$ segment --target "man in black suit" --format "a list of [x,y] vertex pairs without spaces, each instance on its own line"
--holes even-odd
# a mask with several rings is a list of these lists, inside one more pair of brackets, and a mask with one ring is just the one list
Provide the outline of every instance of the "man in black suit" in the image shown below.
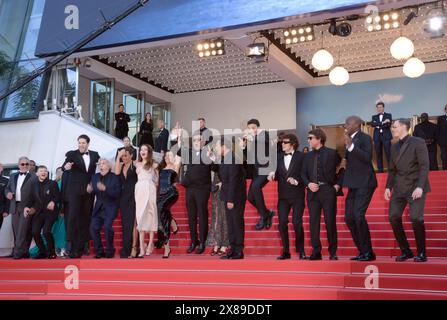
[[282,260],[291,258],[289,246],[288,221],[289,212],[292,208],[292,221],[295,232],[295,248],[301,260],[306,259],[304,244],[303,213],[305,206],[304,200],[305,198],[305,186],[301,181],[301,172],[304,156],[301,152],[297,151],[299,146],[298,139],[295,134],[285,134],[281,137],[282,151],[278,156],[278,159],[276,172],[272,172],[269,176],[270,181],[274,180],[278,181],[278,196],[279,230],[283,247],[283,253],[276,259]]
[[230,248],[227,254],[221,257],[221,259],[243,259],[244,237],[245,230],[244,219],[244,215],[246,199],[246,179],[242,159],[237,158],[233,153],[233,144],[231,140],[222,138],[216,145],[216,150],[217,156],[221,157],[218,168],[222,184],[220,194],[220,200],[225,203],[226,216],[229,236]]
[[[40,165],[37,169],[39,196],[41,204],[40,210],[35,213],[32,222],[32,234],[36,244],[39,249],[39,254],[34,258],[39,259],[55,259],[56,257],[54,239],[52,233],[52,228],[58,217],[60,202],[60,192],[57,184],[55,181],[48,179],[48,167]],[[43,228],[43,234],[47,242],[48,250],[45,246],[41,234]]]
[[3,219],[6,218],[9,213],[9,208],[10,202],[9,204],[10,199],[6,198],[5,189],[9,181],[10,180],[6,177],[2,175],[3,171],[3,166],[0,162],[0,230],[3,222]]
[[96,165],[100,157],[97,152],[88,150],[90,139],[87,135],[82,135],[78,137],[78,149],[67,152],[65,161],[62,166],[64,171],[70,171],[69,182],[66,186],[65,194],[68,199],[68,206],[69,211],[68,216],[69,220],[67,224],[67,236],[71,243],[70,258],[80,258],[84,251],[85,246],[90,239],[89,229],[94,197],[87,192],[87,187],[96,171]]
[[160,153],[164,153],[168,150],[168,146],[169,132],[165,127],[165,123],[163,120],[159,119],[157,122],[158,129],[160,130],[159,134],[155,140],[154,147],[154,151]]
[[437,125],[429,121],[428,113],[421,113],[421,123],[417,124],[414,129],[413,136],[421,138],[425,141],[428,150],[429,156],[430,166],[430,170],[438,170],[437,155],[437,146],[436,141],[437,129]]
[[267,209],[262,190],[268,182],[268,172],[263,172],[269,165],[269,159],[271,154],[276,156],[276,148],[272,154],[270,148],[270,140],[268,131],[260,129],[260,122],[256,119],[252,119],[247,122],[248,134],[245,135],[240,145],[246,154],[247,162],[252,171],[253,175],[248,194],[248,200],[257,210],[260,216],[259,222],[255,225],[256,230],[269,229],[272,225],[272,220],[275,213],[271,210]]
[[400,141],[392,146],[390,167],[384,196],[386,201],[390,201],[389,210],[389,218],[395,236],[402,252],[402,255],[396,258],[396,261],[405,261],[414,257],[413,253],[410,248],[402,223],[402,216],[405,208],[409,203],[409,213],[417,245],[417,255],[414,259],[415,262],[423,262],[427,261],[425,241],[424,207],[427,193],[430,192],[430,188],[428,176],[429,172],[429,159],[425,141],[416,137],[409,136],[410,122],[408,119],[400,119],[393,122],[392,129],[393,136]]
[[118,139],[122,139],[128,135],[128,133],[129,129],[128,124],[131,120],[129,114],[125,113],[123,104],[119,104],[119,112],[115,113],[115,118],[116,124],[115,131],[115,135]]
[[40,203],[38,191],[38,179],[35,173],[29,171],[30,161],[27,157],[20,157],[18,162],[19,168],[19,172],[15,173],[11,176],[5,191],[7,199],[10,200],[10,206],[9,213],[12,214],[12,224],[14,236],[14,250],[13,255],[15,259],[29,258],[29,249],[32,239],[31,232],[32,215],[40,210]]
[[437,124],[437,132],[436,136],[437,138],[437,142],[440,148],[441,153],[441,157],[443,170],[447,170],[447,104],[444,109],[445,113],[444,115],[438,117]]
[[376,104],[377,114],[372,116],[372,120],[371,124],[374,128],[374,134],[373,136],[377,162],[378,172],[384,172],[383,161],[382,146],[389,164],[390,159],[390,152],[392,136],[390,129],[392,121],[392,114],[384,112],[385,106],[384,102],[379,102]]
[[199,118],[198,119],[199,123],[199,127],[200,135],[201,135],[204,146],[205,146],[213,141],[213,136],[211,130],[209,130],[206,126],[205,118],[201,117]]
[[[192,138],[192,148],[188,150],[187,159],[183,158],[182,162],[185,166],[185,173],[182,182],[186,189],[186,203],[191,240],[191,244],[186,253],[191,253],[199,246],[196,251],[197,254],[202,254],[206,248],[206,241],[208,233],[208,201],[210,196],[211,186],[211,165],[212,161],[208,158],[207,149],[203,148],[202,136],[199,132],[195,132]],[[199,222],[199,238],[197,238],[197,222]]]
[[337,180],[336,175],[336,170],[341,161],[340,157],[334,149],[325,147],[326,135],[322,129],[319,128],[309,131],[308,140],[312,151],[305,156],[301,173],[302,182],[306,185],[308,189],[307,198],[310,220],[311,244],[312,242],[313,252],[309,258],[311,260],[322,260],[321,252],[320,229],[321,212],[323,209],[324,215],[324,220],[326,225],[329,248],[330,260],[338,260],[336,253],[337,249],[337,239],[336,218],[337,202],[336,195],[340,188],[340,184]]
[[[91,182],[87,187],[87,191],[95,195],[96,199],[91,219],[90,232],[93,239],[96,255],[94,257],[98,259],[104,257],[109,258],[113,258],[115,254],[115,250],[113,242],[114,238],[113,223],[118,214],[119,203],[119,199],[121,191],[121,184],[118,176],[117,176],[111,172],[111,166],[107,159],[99,159],[99,168],[100,172],[93,175]],[[106,254],[102,244],[100,232],[103,226],[104,228],[105,236],[107,247]]]
[[345,203],[345,221],[350,231],[355,244],[360,254],[350,260],[365,261],[372,261],[376,258],[373,251],[368,223],[366,219],[366,213],[374,192],[377,187],[377,181],[372,162],[372,153],[373,149],[371,137],[361,131],[362,120],[356,116],[349,116],[345,122],[345,132],[346,130],[345,143],[346,149],[345,156],[347,164],[343,177],[343,186],[348,188],[348,194]]

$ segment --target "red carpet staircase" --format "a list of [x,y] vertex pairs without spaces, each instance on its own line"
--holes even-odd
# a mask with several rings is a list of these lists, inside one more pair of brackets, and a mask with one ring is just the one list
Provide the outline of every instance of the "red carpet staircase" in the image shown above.
[[[171,259],[161,260],[161,250],[144,259],[93,259],[45,261],[0,259],[0,299],[447,299],[447,182],[447,171],[429,174],[433,191],[428,196],[425,214],[427,233],[427,251],[430,261],[421,265],[413,262],[395,263],[393,257],[400,253],[388,221],[388,203],[383,200],[384,183],[387,175],[378,175],[379,185],[367,214],[373,240],[373,246],[379,260],[369,263],[350,262],[348,258],[357,254],[344,220],[344,198],[338,198],[338,214],[339,261],[328,261],[324,224],[322,225],[323,261],[299,261],[295,254],[289,261],[277,261],[276,257],[281,251],[276,215],[271,230],[258,231],[254,229],[258,216],[254,208],[248,204],[246,210],[246,259],[237,261],[223,261],[208,255],[186,255],[186,249],[190,244],[184,198],[184,190],[180,188],[181,197],[172,211],[179,224],[180,231],[171,240],[172,252]],[[79,288],[70,290],[64,287],[65,269],[68,264],[79,268]],[[264,190],[267,207],[276,208],[276,185],[270,182]],[[405,226],[413,249],[415,244],[407,209],[404,216]],[[115,224],[115,240],[118,251],[121,245],[120,222],[118,218]],[[304,215],[306,235],[306,252],[311,253],[308,228],[308,214],[307,209]],[[379,273],[370,274],[371,269]],[[290,231],[292,241],[294,234]]]

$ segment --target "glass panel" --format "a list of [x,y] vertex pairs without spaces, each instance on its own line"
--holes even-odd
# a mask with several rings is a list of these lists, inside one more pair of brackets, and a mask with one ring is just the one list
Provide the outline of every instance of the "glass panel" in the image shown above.
[[129,129],[128,135],[134,145],[138,145],[139,142],[137,133],[139,129],[140,124],[142,121],[143,116],[142,115],[142,106],[144,105],[144,101],[142,98],[142,94],[123,94],[123,103],[125,107],[125,112],[129,114],[131,120],[129,124],[128,123]]
[[69,108],[74,107],[77,94],[78,72],[76,66],[70,66],[66,67],[58,67],[53,69],[52,72],[50,82],[46,96],[46,98],[48,109],[52,109],[54,110],[63,108],[65,105],[65,100],[67,100],[67,104]]
[[152,116],[154,123],[154,139],[158,136],[159,132],[157,125],[157,121],[160,119],[165,121],[165,127],[169,130],[171,130],[170,116],[170,105],[168,104],[152,104]]
[[112,80],[105,80],[101,81],[91,81],[91,100],[90,104],[91,110],[91,124],[97,128],[105,132],[110,133],[114,130],[110,128],[113,123],[113,119],[111,115],[113,108],[113,98],[114,86]]

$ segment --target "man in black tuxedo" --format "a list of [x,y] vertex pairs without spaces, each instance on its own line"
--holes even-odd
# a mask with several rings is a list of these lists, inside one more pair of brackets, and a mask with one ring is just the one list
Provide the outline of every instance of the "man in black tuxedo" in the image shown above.
[[227,254],[221,257],[221,259],[243,259],[244,237],[245,230],[244,219],[244,215],[246,199],[246,179],[242,159],[237,158],[232,151],[233,145],[231,139],[222,139],[216,143],[216,150],[217,156],[221,157],[218,169],[222,184],[220,194],[220,200],[225,202],[226,217],[227,221],[230,245],[230,249]]
[[98,153],[89,149],[90,138],[86,135],[82,135],[78,137],[78,149],[67,152],[65,161],[62,166],[64,171],[70,171],[69,182],[66,186],[65,195],[68,199],[68,211],[67,236],[71,243],[70,258],[80,258],[84,251],[84,247],[90,239],[89,229],[94,197],[87,192],[87,187],[96,171],[96,165],[100,157]]
[[[104,257],[109,258],[113,258],[115,254],[113,223],[118,214],[119,203],[119,199],[121,191],[121,184],[118,176],[112,173],[110,163],[105,159],[99,159],[99,168],[100,172],[93,175],[91,182],[87,187],[87,191],[95,195],[96,199],[91,219],[90,232],[93,239],[96,255],[94,257],[98,259]],[[100,232],[103,226],[104,228],[105,236],[107,247],[106,254],[102,244]]]
[[356,116],[351,116],[346,119],[345,124],[345,132],[346,130],[345,143],[346,149],[345,156],[347,164],[343,177],[343,186],[348,188],[348,194],[345,203],[345,221],[350,231],[355,244],[360,254],[350,260],[365,261],[372,261],[376,258],[373,251],[368,223],[366,219],[366,213],[374,192],[377,187],[377,181],[372,162],[372,153],[373,149],[371,137],[361,131],[362,120]]
[[276,172],[272,172],[269,176],[270,181],[274,180],[278,181],[278,201],[279,223],[279,230],[283,247],[283,253],[276,259],[282,260],[291,258],[289,246],[288,221],[289,212],[292,208],[292,221],[295,232],[295,248],[301,260],[306,259],[304,244],[303,213],[305,206],[305,186],[301,180],[301,172],[304,156],[301,152],[297,151],[299,146],[298,139],[295,134],[285,134],[281,137],[282,151],[278,156],[277,167]]
[[31,229],[32,218],[34,213],[40,211],[40,202],[38,190],[38,179],[35,173],[29,171],[30,161],[27,157],[20,157],[18,162],[19,168],[19,172],[12,174],[8,183],[5,189],[7,199],[10,200],[10,206],[9,213],[12,214],[12,224],[14,236],[14,250],[13,255],[15,259],[29,258],[29,248],[32,240]]
[[421,123],[417,124],[414,129],[413,136],[421,138],[425,141],[428,150],[429,156],[430,166],[430,170],[438,170],[437,153],[436,134],[437,136],[437,125],[429,121],[428,113],[421,113]]
[[[58,217],[61,197],[60,196],[60,192],[56,181],[48,179],[48,167],[40,165],[37,169],[39,196],[41,204],[40,210],[35,213],[32,222],[32,234],[36,244],[39,249],[39,254],[34,258],[39,259],[55,259],[56,257],[54,239],[52,233],[52,228]],[[41,235],[42,230],[43,228],[43,234],[47,242],[48,250],[46,248]]]
[[115,118],[116,124],[115,131],[115,135],[118,139],[122,139],[128,135],[128,133],[129,129],[128,124],[131,120],[129,114],[125,113],[123,104],[119,104],[119,112],[115,113]]
[[337,239],[336,218],[337,202],[336,195],[340,188],[340,182],[337,181],[336,174],[336,170],[341,161],[340,157],[334,149],[325,147],[326,135],[322,129],[319,128],[309,131],[308,140],[312,151],[305,156],[301,173],[302,182],[306,185],[308,189],[307,198],[310,220],[311,244],[312,242],[313,252],[309,258],[311,260],[322,260],[321,252],[320,229],[321,212],[323,209],[324,215],[324,220],[326,225],[329,248],[330,260],[339,260],[336,254],[337,248]]
[[378,171],[381,173],[384,172],[383,161],[382,146],[389,164],[390,158],[390,152],[392,136],[390,128],[392,121],[392,114],[384,112],[385,106],[384,102],[379,102],[376,104],[377,114],[372,116],[372,120],[371,124],[374,128],[374,134],[373,136],[377,162]]
[[154,147],[154,151],[160,153],[164,153],[168,150],[168,146],[169,132],[165,127],[165,123],[163,120],[159,119],[157,122],[158,129],[160,130],[159,134],[155,140]]
[[410,121],[406,119],[400,119],[393,122],[392,129],[393,136],[400,141],[392,146],[390,167],[384,196],[386,201],[390,201],[389,210],[389,218],[394,234],[402,252],[402,255],[396,258],[396,261],[405,261],[414,257],[413,253],[410,248],[402,223],[402,216],[405,208],[409,203],[409,213],[417,245],[417,255],[414,259],[415,262],[423,262],[427,261],[425,240],[424,208],[427,193],[431,191],[428,178],[429,170],[429,159],[427,149],[424,140],[409,135]]
[[[199,246],[196,251],[197,254],[202,254],[206,248],[206,241],[208,233],[208,205],[211,189],[211,167],[212,161],[208,158],[207,151],[204,147],[204,140],[199,131],[192,136],[192,148],[188,150],[188,159],[183,158],[182,162],[185,166],[185,173],[182,182],[186,189],[186,203],[191,240],[191,244],[186,253],[191,253]],[[199,238],[197,238],[197,222],[199,222]]]
[[437,132],[436,136],[437,138],[437,142],[440,148],[441,153],[441,157],[443,170],[447,170],[447,104],[444,109],[445,113],[444,115],[438,117],[437,124]]
[[3,219],[6,218],[9,213],[9,207],[10,203],[9,202],[10,200],[6,197],[5,190],[9,180],[8,178],[2,175],[3,171],[3,166],[0,162],[0,230],[3,222]]
[[[260,216],[259,222],[255,225],[256,230],[269,229],[272,225],[272,220],[275,213],[271,210],[267,209],[262,190],[268,182],[268,172],[264,173],[263,171],[269,166],[270,146],[270,139],[268,131],[260,129],[260,122],[256,119],[252,119],[247,122],[248,134],[245,135],[240,145],[246,154],[247,162],[252,171],[253,175],[248,194],[248,200],[257,210]],[[276,147],[274,153],[276,156]]]

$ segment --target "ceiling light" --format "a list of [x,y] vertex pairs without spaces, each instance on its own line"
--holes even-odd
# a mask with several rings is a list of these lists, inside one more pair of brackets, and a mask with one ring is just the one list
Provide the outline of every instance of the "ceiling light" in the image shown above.
[[406,37],[401,37],[397,38],[392,44],[390,48],[391,55],[396,59],[399,60],[405,60],[409,58],[413,55],[415,49],[414,45],[412,41]]
[[372,13],[365,18],[365,26],[368,32],[387,30],[394,28],[398,28],[400,25],[398,21],[399,17],[399,12],[394,12]]
[[432,9],[427,13],[427,17],[424,22],[424,31],[430,34],[432,38],[436,38],[445,36],[445,31],[447,23],[447,18],[446,13],[443,7],[438,7],[433,9]]
[[319,71],[325,71],[329,70],[332,66],[334,62],[333,55],[332,57],[331,53],[324,49],[321,49],[315,53],[312,59],[312,66]]
[[329,77],[331,83],[337,86],[341,86],[345,84],[349,81],[349,75],[348,71],[344,68],[340,66],[337,66],[330,72]]
[[290,28],[283,31],[283,35],[285,39],[285,43],[288,44],[297,43],[300,41],[302,42],[315,40],[314,39],[314,31],[313,26],[303,26],[299,27],[290,27]]
[[264,57],[266,53],[266,49],[265,44],[261,42],[262,43],[254,43],[250,45],[247,46],[246,49],[245,55],[248,57]]
[[[197,44],[196,48],[198,51],[198,55],[200,58],[223,55],[225,53],[224,46],[224,42],[221,38],[217,39],[206,40],[198,44]],[[216,48],[220,48],[217,51]]]
[[406,76],[412,78],[417,78],[424,74],[425,72],[425,64],[419,59],[414,57],[410,59],[404,64],[403,71]]
[[343,37],[346,37],[350,35],[352,31],[352,28],[350,24],[346,22],[344,22],[340,24],[337,26],[336,21],[336,19],[331,19],[330,21],[330,25],[328,31],[331,34],[335,36],[335,35]]

